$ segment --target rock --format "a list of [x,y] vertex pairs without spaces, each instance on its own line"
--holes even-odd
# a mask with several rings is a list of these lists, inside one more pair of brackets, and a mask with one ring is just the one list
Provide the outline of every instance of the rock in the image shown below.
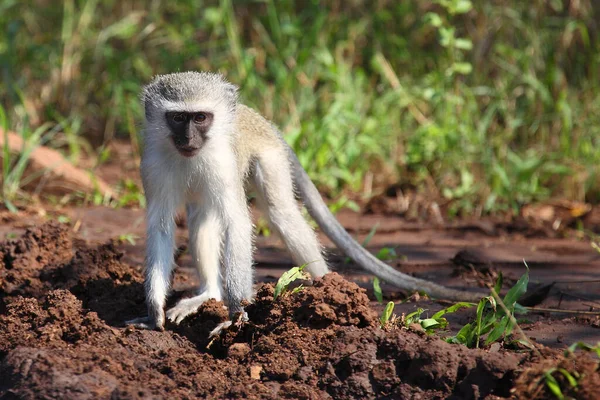
[[260,380],[260,376],[263,369],[262,366],[258,365],[254,365],[250,366],[250,376],[251,378],[256,380]]

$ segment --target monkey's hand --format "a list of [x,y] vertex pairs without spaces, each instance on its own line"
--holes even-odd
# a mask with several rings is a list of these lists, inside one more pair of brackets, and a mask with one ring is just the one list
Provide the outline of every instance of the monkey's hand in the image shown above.
[[198,295],[190,298],[181,299],[177,304],[166,312],[166,316],[168,320],[177,325],[188,316],[197,312],[200,306],[210,299],[221,300],[221,294],[219,291],[215,292],[204,291]]
[[215,339],[220,336],[223,331],[229,329],[233,326],[239,329],[245,323],[249,321],[248,314],[244,311],[239,313],[238,313],[230,320],[225,321],[221,323],[215,328],[210,332],[209,337]]
[[125,324],[134,326],[141,329],[155,330],[164,331],[164,314],[162,319],[158,318],[154,318],[149,316],[141,317],[126,321]]

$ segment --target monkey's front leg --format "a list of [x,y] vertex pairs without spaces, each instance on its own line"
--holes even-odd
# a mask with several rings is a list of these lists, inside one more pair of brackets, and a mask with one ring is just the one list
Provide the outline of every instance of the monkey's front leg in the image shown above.
[[168,201],[158,204],[150,200],[148,205],[147,224],[146,263],[144,288],[145,288],[148,316],[134,319],[126,322],[126,324],[146,329],[164,329],[165,317],[164,307],[170,284],[171,273],[174,261],[173,257],[174,243],[174,207],[169,207]]
[[224,329],[229,327],[236,316],[238,317],[238,322],[243,323],[248,319],[242,305],[243,300],[251,301],[253,292],[252,238],[253,231],[251,219],[247,205],[243,197],[237,196],[235,202],[225,203],[224,216],[226,223],[224,258],[226,289],[226,296],[229,309],[230,320],[219,325],[211,332],[211,336],[217,335]]
[[188,215],[189,241],[193,264],[197,269],[201,284],[198,294],[194,297],[182,299],[166,313],[167,319],[174,323],[178,324],[189,315],[195,313],[202,304],[210,299],[222,300],[220,271],[223,237],[223,225],[217,212],[207,205],[201,206],[192,203],[185,206]]

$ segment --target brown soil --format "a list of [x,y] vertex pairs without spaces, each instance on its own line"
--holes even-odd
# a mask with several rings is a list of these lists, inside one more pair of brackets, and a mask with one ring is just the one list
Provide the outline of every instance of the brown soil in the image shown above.
[[[396,328],[380,329],[378,314],[364,289],[334,272],[293,294],[287,294],[273,301],[273,283],[259,284],[255,301],[246,308],[251,322],[231,328],[211,344],[207,334],[228,315],[221,303],[210,301],[179,326],[168,325],[164,333],[123,327],[123,321],[143,314],[145,309],[140,264],[130,265],[123,253],[123,245],[113,241],[88,245],[66,225],[49,223],[26,229],[20,239],[9,240],[0,246],[0,399],[33,398],[88,399],[115,398],[379,398],[454,399],[511,398],[551,398],[542,378],[551,367],[562,367],[580,377],[578,387],[567,393],[579,399],[597,399],[600,395],[600,373],[597,360],[582,352],[566,358],[561,351],[538,345],[541,354],[510,350],[497,346],[484,349],[469,349],[420,332]],[[587,317],[571,321],[571,326],[588,326],[597,331],[597,318]],[[183,268],[175,272],[179,288],[193,284]],[[459,264],[477,264],[483,255],[462,253]],[[483,279],[480,271],[467,269],[474,279]],[[568,385],[560,374],[554,373],[565,389]],[[178,290],[170,303],[186,291]],[[487,263],[488,272],[493,274],[494,265]],[[129,259],[138,253],[130,251]]]

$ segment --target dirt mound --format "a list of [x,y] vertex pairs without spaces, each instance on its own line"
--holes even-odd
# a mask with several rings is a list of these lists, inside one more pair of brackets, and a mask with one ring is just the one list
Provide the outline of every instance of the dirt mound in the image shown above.
[[89,247],[73,239],[69,227],[63,224],[51,222],[38,227],[29,228],[20,239],[8,241],[0,245],[0,310],[5,310],[7,305],[18,296],[40,298],[52,289],[68,289],[80,299],[85,307],[97,312],[108,324],[118,324],[127,318],[131,318],[144,312],[143,277],[140,268],[135,268],[120,261],[123,254],[117,251],[113,243],[109,243],[95,247]]
[[41,271],[46,268],[61,264],[72,257],[72,238],[66,226],[58,223],[49,223],[39,227],[29,228],[21,238],[0,244],[0,301],[9,296],[22,295],[40,297],[47,290],[43,281],[39,279]]
[[[122,327],[123,321],[144,312],[141,270],[121,262],[121,256],[112,244],[88,247],[72,239],[65,227],[50,224],[27,231],[21,239],[1,245],[0,277],[12,277],[11,283],[1,286],[5,307],[0,313],[0,398],[263,398],[475,398],[510,397],[515,386],[521,396],[537,396],[533,382],[539,381],[547,366],[562,362],[548,349],[543,359],[535,360],[528,355],[501,351],[472,350],[420,333],[398,329],[384,330],[379,327],[377,314],[371,309],[364,290],[333,272],[294,293],[286,293],[273,301],[274,286],[269,284],[260,285],[255,301],[246,308],[251,321],[231,328],[213,342],[208,341],[208,333],[228,316],[221,302],[209,301],[179,326],[168,325],[165,332],[146,331]],[[567,367],[581,372],[579,398],[594,398],[598,385],[597,364],[584,357]]]
[[343,326],[356,326],[362,328],[376,325],[378,318],[377,314],[371,308],[365,291],[336,273],[331,273],[322,278],[316,279],[313,285],[302,289],[293,296],[284,294],[274,303],[273,297],[274,293],[274,285],[264,285],[259,289],[255,302],[246,308],[252,322],[265,324],[266,330],[272,330],[283,321],[293,322],[300,326],[318,329],[334,325]]

